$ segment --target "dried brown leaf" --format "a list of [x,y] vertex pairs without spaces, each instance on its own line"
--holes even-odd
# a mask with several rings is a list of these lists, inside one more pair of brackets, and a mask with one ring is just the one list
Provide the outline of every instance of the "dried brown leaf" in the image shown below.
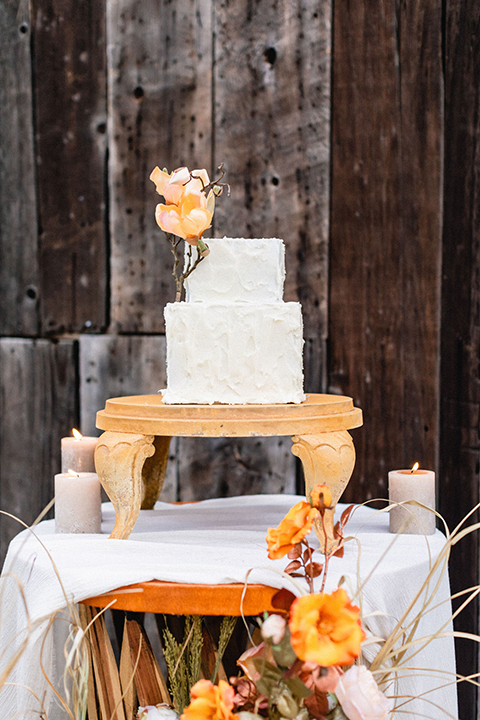
[[342,528],[345,527],[346,523],[347,523],[352,512],[355,506],[356,505],[352,504],[346,508],[343,512],[340,519],[340,523]]
[[301,567],[301,562],[298,560],[294,560],[290,563],[289,563],[285,569],[286,574],[290,574],[293,572],[297,570]]
[[310,562],[305,568],[306,573],[314,578],[319,577],[321,574],[323,570],[323,565],[319,563],[315,562]]
[[303,555],[303,559],[304,563],[305,563],[311,560],[311,557],[313,553],[312,548],[311,550],[310,546],[307,546],[307,548],[304,552]]
[[343,544],[344,543],[340,544],[338,548],[332,553],[332,557],[336,557],[341,558],[344,556],[344,546]]
[[287,557],[292,560],[301,557],[302,552],[301,549],[301,543],[298,543],[288,552]]

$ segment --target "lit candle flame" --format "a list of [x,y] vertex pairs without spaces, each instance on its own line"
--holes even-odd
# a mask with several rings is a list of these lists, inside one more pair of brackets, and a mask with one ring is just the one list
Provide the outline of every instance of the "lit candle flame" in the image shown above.
[[411,470],[411,473],[413,473],[419,468],[419,464],[417,461],[413,466]]
[[74,428],[72,429],[72,433],[74,437],[77,441],[81,440],[83,436],[82,435],[79,431]]
[[79,473],[73,470],[74,469],[69,469],[68,472],[69,475],[73,477],[79,477]]

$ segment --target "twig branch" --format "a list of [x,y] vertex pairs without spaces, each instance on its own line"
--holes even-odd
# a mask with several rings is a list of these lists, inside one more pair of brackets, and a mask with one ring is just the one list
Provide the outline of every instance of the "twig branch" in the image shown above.
[[224,187],[228,188],[227,189],[227,196],[230,197],[230,185],[227,183],[223,183],[222,181],[226,174],[226,172],[224,169],[224,163],[222,162],[217,168],[221,173],[220,177],[216,179],[205,185],[201,177],[193,175],[194,174],[190,173],[190,178],[200,180],[202,184],[202,191],[206,196],[213,189],[216,187],[220,189],[216,194],[220,195]]
[[174,257],[174,264],[172,272],[176,287],[175,303],[181,300],[183,281],[190,275],[204,258],[199,252],[197,247],[197,257],[192,266],[192,245],[189,243],[187,254],[187,263],[185,271],[178,276],[177,272],[180,261],[177,250],[178,246],[182,238],[178,238],[171,234],[166,233],[166,237],[171,246],[171,250]]

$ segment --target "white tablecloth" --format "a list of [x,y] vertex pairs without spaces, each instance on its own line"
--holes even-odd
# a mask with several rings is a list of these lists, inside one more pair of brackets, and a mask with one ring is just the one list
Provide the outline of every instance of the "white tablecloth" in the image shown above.
[[[276,526],[291,506],[301,498],[295,496],[263,495],[210,500],[188,505],[157,503],[154,510],[142,511],[130,540],[108,540],[115,518],[111,503],[103,504],[102,535],[54,535],[54,521],[44,521],[32,531],[24,530],[11,543],[0,581],[0,628],[1,670],[18,645],[27,625],[27,613],[17,588],[21,586],[31,624],[65,607],[68,601],[75,602],[125,585],[153,579],[204,584],[243,582],[250,569],[249,581],[287,588],[298,594],[288,579],[271,570],[285,568],[288,558],[272,561],[267,558],[265,538],[267,528]],[[364,626],[375,636],[386,637],[416,594],[445,541],[440,531],[428,538],[410,535],[394,536],[388,533],[388,516],[363,507],[357,509],[347,526],[347,533],[360,539],[360,558],[357,541],[346,543],[344,559],[331,558],[326,590],[333,591],[342,577],[346,578],[344,586],[352,597],[358,586],[358,577],[367,581],[363,589]],[[10,680],[29,687],[7,686],[0,694],[0,715],[2,719],[38,720],[39,702],[32,693],[45,702],[49,720],[66,717],[57,707],[40,670],[39,656],[43,645],[43,665],[49,677],[58,678],[63,662],[63,643],[68,623],[60,617],[47,634],[48,619],[34,628],[28,645]],[[438,638],[420,651],[409,664],[417,670],[406,670],[396,689],[396,694],[415,697],[396,714],[399,720],[429,717],[441,720],[457,717],[453,639]],[[424,637],[438,631],[448,623],[451,614],[448,577],[444,574],[434,603],[439,606],[424,616],[415,637]],[[365,659],[370,661],[378,648],[366,647]],[[313,533],[310,537],[312,547],[319,547]]]

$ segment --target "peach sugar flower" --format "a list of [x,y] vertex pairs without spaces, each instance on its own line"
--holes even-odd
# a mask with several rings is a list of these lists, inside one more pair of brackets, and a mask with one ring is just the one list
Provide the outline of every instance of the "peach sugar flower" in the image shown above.
[[156,167],[151,173],[150,178],[155,184],[158,193],[164,196],[166,204],[158,203],[155,213],[156,220],[161,229],[186,240],[192,245],[197,245],[198,240],[211,225],[215,201],[215,194],[211,188],[207,196],[203,190],[210,182],[207,171],[202,169],[190,171],[185,167],[180,168],[169,174]]
[[335,665],[350,665],[360,653],[361,643],[365,636],[361,626],[359,616],[360,612],[359,608],[351,604],[346,592],[341,588],[330,594],[321,593],[302,596],[297,598],[292,604],[289,625],[291,636],[291,644],[298,658],[307,662],[314,662],[324,667]]
[[350,720],[385,720],[389,717],[391,709],[391,701],[380,691],[373,675],[365,666],[354,665],[340,678],[335,692],[344,712]]
[[299,543],[311,532],[313,520],[319,516],[319,512],[316,508],[312,508],[309,502],[301,501],[293,506],[281,522],[277,528],[268,528],[266,539],[268,547],[268,557],[271,559],[277,559],[281,558],[289,552],[293,547]]
[[233,706],[233,699],[235,695],[235,690],[227,682],[220,680],[218,686],[205,679],[200,679],[191,689],[191,702],[184,710],[180,720],[235,720],[235,716],[232,712]]

